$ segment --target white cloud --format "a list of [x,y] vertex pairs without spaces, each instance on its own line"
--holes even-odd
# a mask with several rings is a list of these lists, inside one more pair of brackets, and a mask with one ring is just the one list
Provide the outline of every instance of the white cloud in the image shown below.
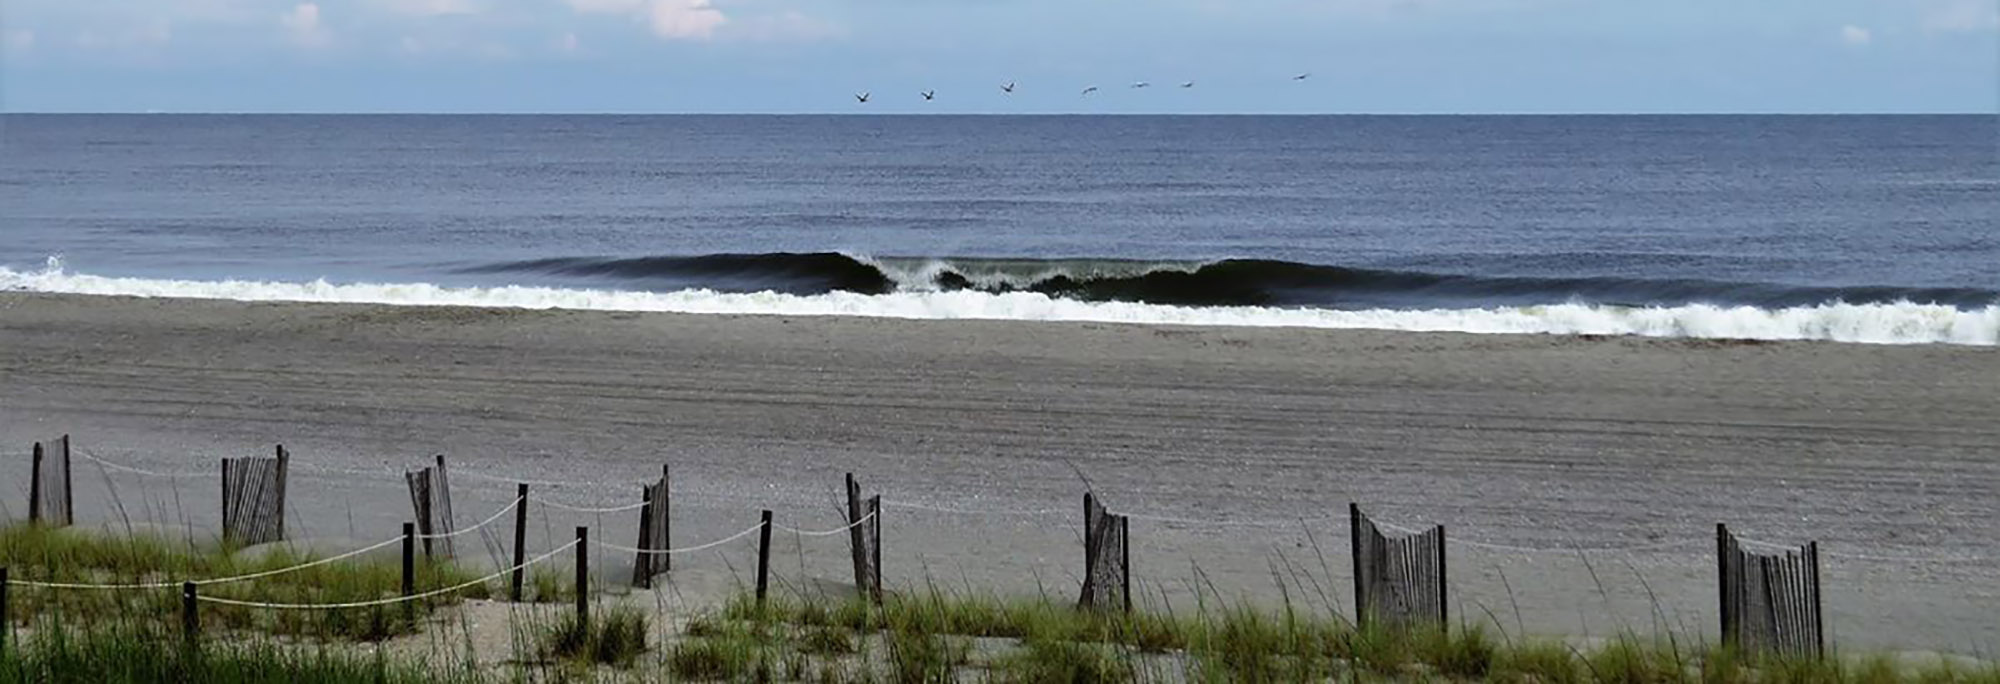
[[580,46],[580,42],[576,33],[572,32],[568,32],[559,37],[556,42],[557,49],[562,52],[567,53],[574,53],[578,51]]
[[77,47],[89,50],[143,48],[165,45],[172,40],[172,24],[163,18],[106,31],[102,30],[86,29],[76,34],[75,43]]
[[1926,4],[1922,22],[1925,29],[1934,32],[1967,32],[2000,30],[2000,6],[1990,0],[1938,0]]
[[320,47],[329,43],[329,36],[321,23],[320,8],[316,3],[308,2],[299,4],[279,17],[279,23],[287,31],[294,42],[302,47]]
[[810,17],[796,11],[787,11],[774,15],[747,17],[735,24],[736,28],[731,32],[732,36],[754,40],[780,42],[803,42],[838,38],[846,35],[846,30],[842,26]]
[[717,28],[727,22],[728,18],[708,0],[566,0],[575,11],[586,13],[626,14],[644,21],[653,34],[664,39],[707,39],[713,36]]
[[23,52],[29,51],[34,47],[36,40],[36,35],[32,30],[24,29],[14,29],[6,32],[4,36],[0,36],[0,46],[10,51]]
[[1842,42],[1849,46],[1858,47],[1869,45],[1872,41],[1872,33],[1866,28],[1853,25],[1844,25],[1839,32]]
[[470,0],[375,0],[376,4],[380,5],[395,13],[407,15],[422,16],[463,15],[480,13],[481,9]]

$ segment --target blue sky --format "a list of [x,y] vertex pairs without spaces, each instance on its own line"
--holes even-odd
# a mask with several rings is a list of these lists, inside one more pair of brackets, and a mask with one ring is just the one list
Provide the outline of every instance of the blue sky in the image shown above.
[[[1173,113],[1806,112],[1994,112],[2000,105],[2000,0],[3,0],[0,14],[0,109],[22,111],[486,112],[1150,112]],[[867,106],[852,100],[858,90],[874,94]],[[1008,80],[1020,84],[1011,97],[999,89]],[[917,94],[935,88],[934,103]]]

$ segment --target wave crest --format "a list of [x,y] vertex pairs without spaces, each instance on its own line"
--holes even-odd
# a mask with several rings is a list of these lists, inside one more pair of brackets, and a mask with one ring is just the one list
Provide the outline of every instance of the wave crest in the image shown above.
[[768,291],[805,296],[841,292],[873,295],[970,290],[996,294],[1024,292],[1091,302],[1129,302],[1194,306],[1250,306],[1340,308],[1466,308],[1583,302],[1638,307],[1707,304],[1784,308],[1825,303],[1886,304],[1906,301],[1977,309],[2000,301],[2000,292],[1975,288],[1817,287],[1688,279],[1650,279],[1615,277],[1498,277],[1355,268],[1274,260],[1160,261],[1093,259],[1017,259],[853,256],[835,253],[775,253],[623,258],[572,257],[499,263],[464,269],[473,273],[542,274],[609,284],[746,293]]
[[326,282],[210,281],[109,277],[69,273],[57,268],[22,273],[0,267],[0,290],[54,293],[241,300],[572,309],[727,314],[841,315],[923,319],[980,319],[1500,333],[1544,333],[1781,340],[1819,340],[1889,344],[1943,343],[1992,346],[2000,343],[2000,304],[1970,310],[1942,304],[1888,303],[1831,303],[1774,309],[1700,304],[1666,307],[1633,307],[1577,303],[1510,307],[1348,310],[1250,306],[1202,307],[1130,302],[1088,302],[1031,292],[996,293],[973,290],[886,293],[878,296],[845,291],[803,296],[776,292],[728,293],[702,289],[656,292],[516,286],[451,288],[425,283],[385,284],[335,284]]

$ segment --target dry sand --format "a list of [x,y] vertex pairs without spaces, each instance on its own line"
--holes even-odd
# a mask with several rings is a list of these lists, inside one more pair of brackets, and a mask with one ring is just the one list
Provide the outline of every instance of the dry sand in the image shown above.
[[[1277,601],[1275,575],[1312,575],[1328,589],[1301,600],[1348,602],[1345,506],[1352,499],[1388,521],[1450,527],[1455,612],[1473,619],[1494,615],[1507,630],[1595,637],[1623,629],[1714,630],[1713,524],[1724,522],[1753,539],[1823,542],[1829,626],[1840,646],[2000,653],[2000,349],[1073,324],[675,315],[134,299],[0,294],[0,443],[5,515],[24,516],[30,440],[70,432],[79,451],[182,479],[101,470],[78,458],[78,515],[98,523],[215,526],[215,456],[262,454],[281,441],[294,453],[291,530],[328,548],[391,537],[410,509],[399,471],[441,451],[452,459],[459,521],[470,524],[507,502],[513,487],[471,475],[597,484],[535,487],[536,495],[597,507],[635,502],[640,479],[674,467],[676,546],[716,539],[753,525],[764,507],[795,528],[833,528],[838,480],[849,470],[890,501],[884,554],[891,585],[1072,594],[1081,557],[1077,511],[1086,478],[1115,510],[1224,522],[1329,518],[1272,527],[1134,521],[1135,575],[1154,601],[1189,606],[1196,577],[1224,595]],[[785,589],[843,590],[844,541],[778,534],[776,573]],[[676,586],[709,597],[750,576],[752,543],[677,558]],[[631,545],[637,514],[572,514],[536,505],[529,526],[540,549],[587,524],[598,538]],[[593,564],[611,584],[627,578],[629,557],[599,550]],[[467,539],[465,556],[486,556],[482,543]],[[1639,546],[1635,553],[1561,550]],[[1005,513],[929,512],[910,505]],[[1544,549],[1511,552],[1469,542]]]

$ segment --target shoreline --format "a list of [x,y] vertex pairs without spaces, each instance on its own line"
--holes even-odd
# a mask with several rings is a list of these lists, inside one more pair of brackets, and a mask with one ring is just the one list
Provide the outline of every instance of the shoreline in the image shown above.
[[[1315,518],[1341,513],[1350,499],[1398,523],[1443,522],[1463,542],[1538,548],[1534,554],[1454,546],[1451,579],[1467,613],[1520,601],[1529,633],[1590,634],[1666,621],[1702,627],[1712,620],[1712,524],[1792,544],[1816,537],[1826,549],[1829,628],[1843,646],[1999,652],[2000,571],[1960,557],[2000,557],[2000,458],[1994,455],[2000,351],[1990,347],[1004,321],[640,313],[225,301],[0,293],[0,385],[9,389],[0,435],[10,450],[62,431],[105,459],[154,471],[212,470],[212,454],[261,454],[280,441],[305,465],[384,472],[382,479],[298,471],[299,536],[377,537],[409,513],[396,469],[441,451],[470,470],[523,479],[635,483],[668,462],[687,501],[675,537],[697,543],[737,530],[761,506],[808,530],[836,519],[830,495],[844,471],[893,500],[937,508],[1038,514],[1000,516],[893,508],[886,537],[890,579],[953,575],[1003,593],[1070,581],[1082,557],[1075,533],[1081,472],[1113,507],[1140,514],[1215,522]],[[1248,528],[1134,520],[1135,574],[1175,597],[1195,566],[1227,592],[1269,600],[1271,560],[1306,557],[1346,528]],[[78,517],[109,521],[112,490],[165,512],[166,486],[79,468]],[[841,550],[798,539],[777,571],[800,581],[840,577]],[[459,519],[476,521],[508,499],[510,488],[464,483]],[[581,505],[623,504],[637,495],[632,489],[554,486],[549,493]],[[1685,548],[1609,557],[1589,571],[1567,550],[1679,544]],[[631,536],[631,520],[606,520],[599,524],[616,540]],[[179,513],[198,522],[210,514],[183,492]],[[26,482],[24,457],[0,465],[10,482]],[[740,553],[696,564],[741,570]],[[26,498],[2,491],[11,512]]]

